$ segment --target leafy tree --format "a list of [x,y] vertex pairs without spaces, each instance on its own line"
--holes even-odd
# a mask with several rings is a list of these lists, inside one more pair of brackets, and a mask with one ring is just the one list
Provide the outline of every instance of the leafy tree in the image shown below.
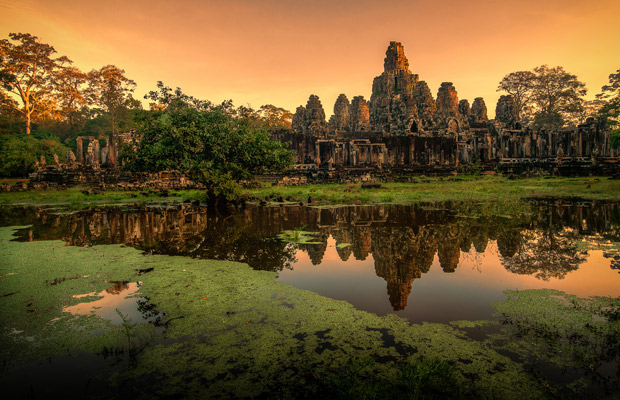
[[[39,41],[38,37],[21,33],[9,33],[10,40],[6,39],[0,40],[0,81],[2,93],[0,100],[3,107],[12,109],[18,112],[26,121],[26,133],[30,134],[32,117],[50,114],[55,108],[55,99],[52,94],[54,87],[54,77],[57,71],[66,63],[71,62],[67,57],[52,58],[56,51],[52,46]],[[16,96],[21,102],[14,101],[10,96]]]
[[257,125],[250,119],[238,116],[230,100],[218,106],[203,107],[208,102],[197,102],[186,96],[178,89],[174,92],[162,84],[158,84],[159,92],[152,92],[147,96],[156,102],[153,110],[138,112],[137,129],[140,139],[122,154],[128,168],[137,171],[154,171],[175,170],[185,173],[195,182],[205,184],[207,191],[207,200],[213,205],[221,204],[238,196],[239,181],[253,179],[256,174],[282,169],[290,165],[292,158],[279,141],[272,141],[266,130]]
[[536,76],[532,99],[536,107],[535,120],[535,125],[542,127],[557,128],[562,126],[567,119],[572,115],[582,113],[584,106],[582,97],[586,94],[587,90],[584,83],[579,81],[576,76],[567,72],[560,66],[551,68],[546,65],[542,65],[533,69]]
[[191,96],[184,94],[181,89],[177,87],[174,91],[169,87],[165,86],[162,81],[157,81],[157,91],[151,91],[144,96],[145,99],[154,101],[150,105],[151,109],[161,111],[170,107],[174,108],[179,107],[183,108],[190,107],[205,111],[210,109],[213,105],[209,100],[200,100]]
[[596,95],[597,100],[600,100],[603,104],[599,111],[599,115],[605,118],[610,128],[612,137],[612,145],[614,148],[618,148],[618,139],[620,135],[620,68],[616,72],[609,75],[609,84],[602,87],[601,93]]
[[554,129],[563,126],[567,123],[576,124],[579,118],[583,117],[586,105],[582,97],[586,94],[585,84],[579,81],[576,76],[569,73],[559,66],[550,68],[546,65],[542,65],[530,71],[519,71],[506,75],[499,84],[498,91],[505,91],[513,96],[515,100],[516,116],[519,121],[528,122],[533,118],[535,126]]
[[504,91],[513,96],[515,107],[515,117],[517,121],[521,121],[524,113],[530,104],[535,84],[535,74],[530,71],[516,71],[505,76],[499,84],[497,91]]
[[89,93],[87,85],[87,74],[75,67],[67,66],[60,69],[56,75],[55,80],[56,91],[55,94],[58,99],[61,114],[68,123],[70,127],[74,127],[78,119],[83,119],[83,109],[89,105]]
[[269,104],[260,107],[258,112],[260,117],[267,125],[269,129],[290,129],[292,125],[292,120],[293,114],[288,110]]
[[135,82],[125,76],[125,71],[113,65],[107,65],[98,70],[94,70],[88,73],[87,77],[89,86],[91,104],[99,108],[108,118],[109,126],[109,130],[112,135],[116,134],[120,128],[126,128],[131,121],[129,111],[130,109],[139,107],[139,102],[131,96],[136,86]]

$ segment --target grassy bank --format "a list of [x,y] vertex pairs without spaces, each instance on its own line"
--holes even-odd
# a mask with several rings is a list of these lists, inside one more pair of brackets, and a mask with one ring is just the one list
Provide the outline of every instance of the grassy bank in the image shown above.
[[620,180],[613,180],[605,177],[583,178],[535,178],[511,180],[504,177],[485,177],[460,176],[449,178],[420,178],[414,183],[383,183],[380,188],[364,189],[361,184],[349,185],[310,185],[293,187],[275,186],[250,191],[253,195],[259,198],[274,196],[290,197],[307,201],[308,196],[331,203],[407,203],[445,201],[511,201],[529,198],[554,197],[572,198],[576,197],[593,200],[620,200]]
[[[605,200],[620,201],[620,181],[604,177],[564,178],[547,177],[510,180],[504,177],[487,177],[460,176],[447,178],[427,178],[421,177],[411,183],[383,183],[380,188],[365,189],[361,184],[317,184],[301,186],[273,186],[265,184],[262,188],[246,190],[246,196],[258,199],[265,199],[281,197],[297,202],[301,201],[306,203],[311,196],[314,203],[335,204],[370,204],[387,203],[408,204],[420,202],[469,201],[514,202],[529,198],[557,197],[562,198],[581,198],[591,200]],[[0,205],[22,204],[33,205],[108,205],[129,203],[169,202],[199,199],[204,195],[199,191],[172,191],[169,197],[161,197],[155,193],[146,195],[136,191],[111,191],[100,194],[82,194],[83,188],[77,187],[64,190],[54,190],[6,193],[0,193]]]

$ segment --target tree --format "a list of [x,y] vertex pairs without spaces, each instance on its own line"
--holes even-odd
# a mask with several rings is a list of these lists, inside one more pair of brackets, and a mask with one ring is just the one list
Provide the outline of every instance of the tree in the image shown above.
[[211,102],[207,100],[200,100],[191,96],[184,94],[181,89],[177,87],[174,91],[169,87],[165,86],[162,81],[157,81],[157,91],[151,91],[144,96],[145,99],[154,101],[150,104],[151,110],[162,110],[170,108],[181,107],[181,108],[190,107],[204,111],[208,110],[213,106]]
[[521,122],[527,122],[533,118],[535,126],[554,129],[564,126],[568,122],[573,124],[577,123],[577,119],[584,115],[585,105],[583,98],[587,91],[585,84],[579,81],[576,76],[569,73],[559,66],[551,68],[546,65],[542,65],[530,71],[519,71],[506,75],[499,84],[498,91],[505,91],[513,96],[515,103],[515,112],[517,120]]
[[75,67],[69,66],[65,66],[59,70],[55,77],[55,86],[56,90],[55,94],[58,99],[61,114],[68,123],[70,127],[73,127],[78,116],[81,110],[89,104],[89,92],[86,86],[87,82],[87,74]]
[[269,104],[260,107],[258,112],[260,117],[267,125],[269,129],[290,129],[292,124],[292,120],[293,114],[288,110]]
[[587,90],[584,83],[579,81],[576,76],[567,72],[560,66],[551,68],[546,65],[542,65],[533,69],[536,76],[532,99],[536,108],[535,117],[535,125],[540,127],[555,128],[561,127],[570,116],[576,114],[583,112],[584,104],[582,97],[586,94]]
[[564,231],[549,230],[523,230],[518,241],[518,250],[512,255],[501,260],[502,264],[506,270],[516,274],[527,275],[533,275],[537,278],[547,281],[551,278],[563,279],[570,272],[576,270],[585,260],[585,256],[577,250],[575,233]]
[[187,97],[178,88],[173,95],[175,101],[169,101],[172,90],[158,83],[160,96],[154,95],[150,98],[158,104],[168,104],[168,107],[157,107],[153,110],[139,112],[137,123],[138,140],[129,151],[125,150],[122,155],[129,170],[158,172],[156,171],[176,170],[187,174],[193,182],[204,184],[207,190],[207,201],[214,206],[233,199],[238,195],[239,181],[252,179],[258,174],[285,168],[292,162],[291,154],[277,141],[272,141],[266,130],[254,123],[252,119],[240,117],[234,112],[231,102],[205,109],[196,107],[196,102]]
[[[26,133],[31,134],[31,122],[34,116],[48,113],[55,108],[55,100],[52,95],[54,78],[55,73],[66,63],[71,62],[67,57],[52,58],[56,51],[52,46],[39,41],[38,37],[21,33],[10,33],[9,36],[12,41],[4,38],[0,43],[0,82],[2,86],[2,106],[14,109],[26,120]],[[15,95],[21,102],[6,100]]]
[[125,71],[113,65],[107,65],[98,70],[90,71],[87,76],[89,87],[91,103],[100,108],[109,118],[110,130],[112,135],[115,135],[123,122],[127,122],[129,109],[139,107],[139,103],[131,96],[134,90],[136,85],[134,81],[125,77]]
[[534,73],[530,71],[518,71],[506,75],[499,84],[497,91],[504,91],[513,96],[515,107],[515,117],[517,121],[521,121],[523,116],[523,112],[527,111],[533,92],[536,77]]
[[612,147],[618,148],[618,140],[620,133],[620,68],[616,72],[609,75],[609,84],[603,86],[600,93],[596,95],[597,100],[600,100],[603,104],[599,111],[599,115],[605,118],[609,127],[610,127],[612,139]]

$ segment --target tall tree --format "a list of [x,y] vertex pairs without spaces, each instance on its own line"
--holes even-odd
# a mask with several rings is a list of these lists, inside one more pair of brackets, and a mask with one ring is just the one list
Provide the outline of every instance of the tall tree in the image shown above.
[[[55,100],[52,94],[54,87],[54,75],[62,66],[70,61],[67,57],[52,58],[56,51],[52,46],[39,41],[38,37],[25,33],[9,33],[10,40],[6,39],[0,40],[0,79],[2,94],[3,106],[12,108],[22,116],[26,123],[26,133],[30,135],[32,118],[38,115],[48,114],[55,106]],[[21,102],[6,100],[12,96],[16,96]]]
[[584,83],[579,81],[576,76],[567,72],[560,66],[551,68],[545,65],[534,68],[534,72],[536,76],[532,99],[536,108],[535,119],[535,124],[541,127],[556,128],[560,127],[573,115],[583,112],[584,105],[584,101],[582,97],[586,94],[587,90]]
[[523,115],[527,110],[531,103],[531,99],[533,94],[533,90],[535,85],[536,77],[534,73],[530,71],[516,71],[505,76],[499,84],[497,91],[504,91],[513,96],[515,107],[515,117],[517,121],[522,121]]
[[576,76],[565,71],[562,66],[552,67],[542,65],[530,71],[519,71],[506,75],[499,84],[498,91],[504,91],[512,95],[515,101],[515,111],[517,120],[521,122],[530,122],[533,116],[535,126],[549,128],[558,128],[568,123],[575,123],[584,113],[585,103],[582,97],[587,91],[585,84],[579,81]]
[[56,96],[58,100],[61,115],[68,123],[70,127],[73,127],[76,119],[82,109],[88,105],[89,101],[89,93],[87,85],[87,74],[75,67],[69,65],[59,69],[55,77]]
[[92,104],[98,107],[109,117],[111,134],[114,135],[118,132],[120,122],[128,116],[128,109],[138,107],[138,102],[131,96],[134,90],[136,85],[134,81],[124,76],[125,71],[113,65],[107,65],[98,70],[94,70],[88,73],[88,81]]
[[596,95],[597,100],[600,100],[603,104],[599,111],[599,115],[605,118],[610,128],[612,137],[612,146],[617,149],[620,135],[620,68],[616,72],[609,75],[609,84],[602,87],[601,93]]

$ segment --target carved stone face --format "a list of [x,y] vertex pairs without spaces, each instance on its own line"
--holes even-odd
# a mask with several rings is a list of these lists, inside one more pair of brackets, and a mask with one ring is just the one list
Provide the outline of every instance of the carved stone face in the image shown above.
[[448,131],[451,133],[457,133],[458,129],[458,123],[453,119],[449,121],[448,127]]

